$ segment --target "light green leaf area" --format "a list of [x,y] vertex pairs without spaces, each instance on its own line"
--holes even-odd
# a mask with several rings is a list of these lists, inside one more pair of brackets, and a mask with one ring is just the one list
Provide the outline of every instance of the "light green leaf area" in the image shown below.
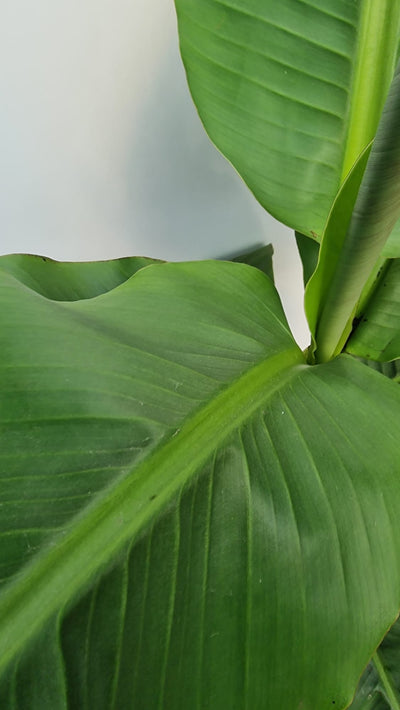
[[347,355],[325,365],[309,367],[290,334],[273,284],[259,269],[225,262],[150,265],[111,291],[90,299],[68,302],[49,300],[3,270],[0,275],[1,416],[0,595],[0,707],[9,710],[225,709],[342,710],[351,702],[359,677],[400,608],[400,475],[397,432],[400,426],[400,390],[396,384]]
[[390,630],[368,665],[361,679],[354,699],[349,710],[400,710],[400,621],[397,621]]
[[344,0],[191,0],[176,0],[181,50],[192,95],[208,134],[222,152],[233,164],[262,205],[278,219],[301,233],[320,239],[333,201],[344,178],[374,135],[393,73],[398,47],[400,11],[400,0],[360,0],[356,2]]
[[394,360],[400,357],[400,334],[399,330],[400,316],[400,259],[386,260],[380,275],[378,284],[360,317],[359,321],[346,345],[346,351],[358,356],[382,362]]

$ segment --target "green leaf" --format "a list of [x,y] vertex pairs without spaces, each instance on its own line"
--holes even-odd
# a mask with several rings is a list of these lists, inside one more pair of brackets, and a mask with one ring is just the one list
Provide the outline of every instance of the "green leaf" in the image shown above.
[[382,256],[389,259],[392,258],[400,258],[400,221],[398,220],[389,237],[382,251]]
[[400,382],[400,359],[395,360],[390,362],[378,362],[374,360],[370,360],[363,358],[357,358],[362,362],[376,371],[381,373],[387,377],[397,382]]
[[317,266],[319,255],[320,246],[319,243],[296,231],[295,236],[298,249],[302,263],[303,269],[303,282],[305,287],[313,274]]
[[311,368],[291,337],[273,283],[260,271],[238,263],[207,263],[150,265],[108,293],[82,301],[56,302],[34,291],[5,270],[0,271],[1,420],[0,593],[0,707],[15,710],[107,710],[132,707],[150,710],[271,708],[313,710],[344,709],[350,702],[361,673],[400,608],[400,562],[399,537],[400,470],[396,432],[400,426],[400,391],[396,384],[347,355]]
[[236,256],[232,260],[233,262],[246,264],[259,269],[269,277],[274,282],[273,263],[273,248],[272,243],[268,245],[265,245],[246,253]]
[[377,286],[359,317],[349,340],[346,345],[346,351],[361,357],[382,362],[386,362],[400,358],[400,260],[394,259],[386,262],[380,273]]
[[94,297],[111,290],[128,279],[140,269],[161,261],[143,257],[129,257],[106,261],[90,262],[58,262],[47,257],[21,254],[13,254],[0,257],[0,269],[15,276],[19,281],[47,298],[58,301],[73,301]]
[[349,710],[400,710],[400,621],[397,621],[390,630],[368,665],[361,679],[354,699]]
[[361,182],[369,155],[370,146],[360,157],[346,179],[339,192],[332,207],[323,236],[319,252],[317,266],[307,284],[305,292],[305,310],[315,349],[319,323],[321,319],[324,306],[328,298],[334,282],[344,247],[353,209],[360,187]]
[[393,73],[398,49],[400,10],[400,0],[360,0],[356,2],[345,0],[200,0],[176,0],[181,49],[190,88],[201,118],[210,137],[235,167],[263,206],[277,218],[302,233],[320,239],[333,201],[344,178],[374,135]]
[[346,200],[353,190],[346,185],[356,184],[362,161],[357,163],[334,205],[323,240],[318,268],[307,289],[309,303],[315,316],[310,325],[316,344],[315,356],[317,361],[326,361],[341,351],[352,329],[354,317],[367,298],[373,298],[373,289],[377,288],[376,272],[382,265],[382,250],[400,214],[400,136],[398,128],[400,117],[400,66],[392,82],[375,138],[370,151],[353,210],[350,210]]

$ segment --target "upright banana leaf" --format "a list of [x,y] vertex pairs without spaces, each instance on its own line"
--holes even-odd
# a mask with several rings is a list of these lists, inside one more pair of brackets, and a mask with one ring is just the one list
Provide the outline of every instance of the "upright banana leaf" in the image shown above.
[[[396,617],[400,606],[400,468],[397,433],[400,427],[400,390],[396,384],[347,355],[310,368],[290,335],[273,283],[259,270],[239,263],[147,265],[111,291],[84,300],[56,301],[46,295],[46,275],[40,288],[33,288],[28,265],[17,274],[0,268],[0,428],[1,533],[0,654],[0,707],[15,710],[196,709],[339,710],[349,705],[364,667]],[[57,267],[49,261],[45,268],[50,283]]]
[[[360,157],[352,169],[341,187],[332,207],[322,239],[322,243],[319,250],[316,268],[311,273],[306,285],[305,296],[305,310],[315,350],[317,333],[324,306],[333,290],[332,283],[336,277],[351,219],[352,212],[360,186],[369,154],[370,146]],[[340,298],[340,290],[336,295]]]
[[[386,260],[382,256],[382,250],[400,214],[400,66],[394,76],[371,149],[364,152],[349,175],[341,189],[332,209],[323,238],[317,267],[307,286],[305,303],[311,331],[315,345],[315,356],[318,361],[328,360],[342,350],[354,326],[354,317],[364,310],[363,302],[373,303],[376,296],[377,283],[376,272],[381,272]],[[373,354],[358,352],[364,356],[373,360]],[[400,355],[395,345],[392,359]]]
[[[344,179],[355,162],[374,136],[383,105],[393,74],[399,44],[400,0],[318,0],[198,0],[176,0],[181,49],[191,91],[202,121],[211,138],[237,169],[262,205],[278,219],[304,234],[320,240],[333,202]],[[400,229],[390,242],[388,256],[400,256]]]

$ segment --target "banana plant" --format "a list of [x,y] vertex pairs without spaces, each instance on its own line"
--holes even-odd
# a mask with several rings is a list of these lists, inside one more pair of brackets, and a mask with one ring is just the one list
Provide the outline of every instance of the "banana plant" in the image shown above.
[[400,710],[400,691],[400,443],[400,74],[396,71],[400,26],[400,0],[176,0],[181,51],[192,95],[208,135],[231,162],[265,209],[294,230],[304,267],[305,305],[311,333],[311,346],[302,353],[291,333],[273,282],[271,248],[233,260],[174,264],[136,257],[97,263],[58,263],[41,256],[13,255],[0,257],[1,424],[0,471],[0,709],[9,710],[309,710]]

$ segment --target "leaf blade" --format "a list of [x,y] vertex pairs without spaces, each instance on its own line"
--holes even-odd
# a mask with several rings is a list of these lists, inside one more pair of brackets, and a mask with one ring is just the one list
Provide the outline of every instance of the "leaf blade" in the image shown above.
[[273,248],[272,243],[268,245],[264,245],[244,254],[241,254],[232,258],[232,261],[236,263],[244,263],[259,269],[269,277],[274,282],[273,261]]
[[94,297],[111,290],[125,281],[133,275],[140,269],[161,261],[144,257],[128,257],[106,261],[90,262],[60,262],[41,256],[19,254],[3,255],[0,264],[0,268],[7,273],[14,275],[16,279],[35,291],[48,298],[59,301],[71,301]]
[[205,127],[211,138],[236,168],[262,205],[277,218],[299,232],[321,236],[331,205],[347,172],[374,136],[377,123],[393,73],[398,43],[400,3],[387,0],[383,2],[339,3],[335,0],[327,0],[317,5],[310,1],[237,0],[230,2],[208,0],[200,4],[189,0],[176,0],[181,49],[191,91]]
[[[369,295],[364,289],[376,287],[375,271],[382,262],[382,250],[400,214],[400,184],[398,167],[400,156],[400,143],[398,137],[398,123],[400,112],[400,71],[398,66],[392,82],[375,138],[370,151],[363,154],[344,185],[332,209],[325,232],[318,267],[307,288],[306,298],[309,302],[309,312],[315,316],[309,323],[316,343],[315,356],[318,361],[325,361],[341,352],[352,330],[352,322],[359,306]],[[346,201],[351,198],[361,173],[362,178],[352,212]],[[319,289],[319,298],[313,293]],[[364,174],[361,168],[366,161]],[[341,212],[342,201],[346,208]]]
[[[108,710],[135,702],[153,708],[207,707],[257,708],[268,696],[271,706],[291,710],[302,702],[304,709],[346,707],[361,671],[397,611],[400,595],[400,568],[397,545],[387,542],[397,529],[398,449],[386,426],[389,418],[397,428],[400,396],[396,385],[347,356],[321,367],[310,368],[290,336],[273,284],[258,270],[230,263],[150,266],[110,293],[85,301],[59,304],[37,295],[3,273],[3,302],[16,306],[0,309],[8,368],[0,384],[16,402],[3,408],[3,426],[21,423],[20,438],[3,437],[0,471],[9,491],[8,505],[0,508],[0,524],[27,522],[26,514],[37,515],[35,501],[58,530],[31,552],[33,563],[55,576],[52,563],[68,547],[74,568],[58,583],[59,595],[42,596],[36,611],[44,629],[29,643],[24,643],[0,686],[1,698],[7,708],[13,693],[11,679],[32,678],[42,643],[55,664],[62,658],[64,673],[58,689],[74,707]],[[23,567],[1,594],[3,612],[19,587],[21,610],[24,585],[36,585],[24,550],[9,551]],[[71,400],[60,398],[54,377],[64,378],[72,359],[77,382]],[[379,456],[380,482],[375,475],[373,451],[378,439],[386,444]],[[43,413],[49,402],[37,395],[43,389],[59,403],[45,419]],[[129,534],[148,513],[150,517],[135,545]],[[94,538],[103,529],[96,553],[81,532],[89,527]],[[33,702],[43,710],[44,690],[39,683]],[[74,561],[76,536],[88,549]],[[39,486],[47,464],[47,500]],[[39,432],[51,431],[46,450]],[[49,363],[56,358],[59,375],[51,374]],[[357,400],[362,414],[355,418],[351,403]],[[62,412],[65,433],[62,437],[57,422]],[[137,488],[144,494],[133,498],[126,492]],[[18,695],[18,710],[26,708],[25,700]],[[24,380],[13,377],[12,362]],[[151,488],[159,471],[159,488]],[[75,412],[75,434],[69,418]],[[102,514],[114,508],[113,519]],[[87,463],[95,460],[95,474]],[[110,616],[104,612],[111,598]]]

